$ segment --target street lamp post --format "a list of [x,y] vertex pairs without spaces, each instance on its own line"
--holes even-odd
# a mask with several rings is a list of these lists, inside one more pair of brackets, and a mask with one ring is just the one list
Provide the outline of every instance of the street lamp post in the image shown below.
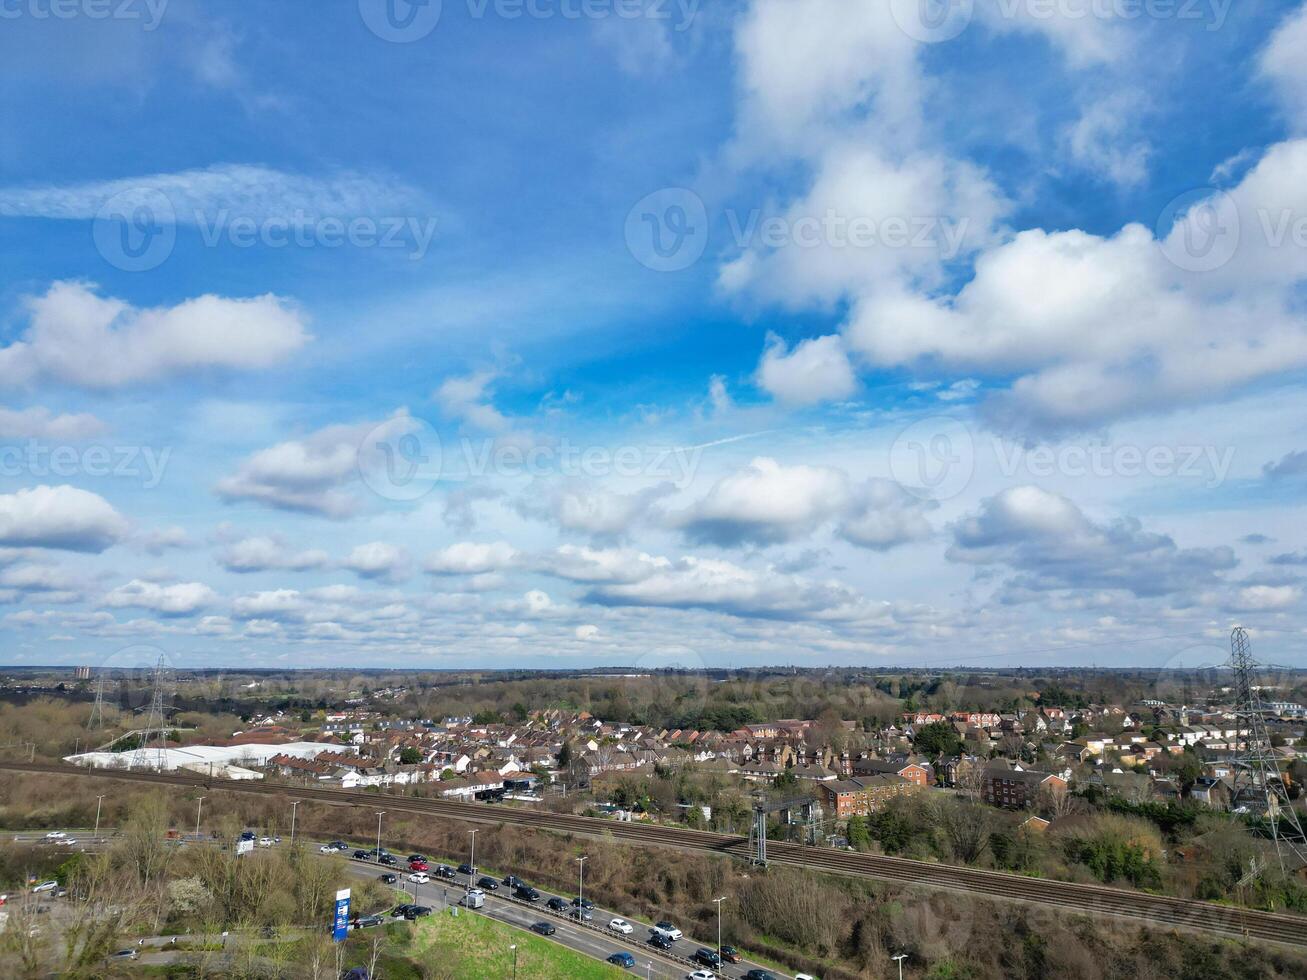
[[579,883],[577,913],[577,922],[583,922],[584,900],[583,886],[584,884],[584,863],[588,857],[583,855],[577,858],[579,865]]
[[297,807],[301,801],[296,800],[291,802],[292,810],[292,818],[289,843],[293,847],[294,842],[296,821]]
[[467,877],[467,892],[470,892],[473,886],[473,880],[476,872],[475,857],[475,837],[477,833],[477,829],[471,829],[469,832],[471,839],[471,853],[469,866],[471,870]]
[[376,856],[379,863],[382,851],[380,842],[381,838],[382,819],[387,811],[377,811],[378,821],[377,833]]
[[197,801],[197,814],[195,834],[195,837],[198,841],[200,833],[200,825],[202,808],[202,804],[205,798],[204,796],[200,796]]
[[517,951],[518,947],[515,943],[509,946],[513,953],[513,980],[516,980],[517,974]]
[[721,958],[722,944],[721,940],[722,904],[726,899],[726,897],[720,897],[713,900],[716,906],[717,916],[717,948],[718,962],[717,966],[720,970],[722,961]]
[[892,960],[897,961],[898,965],[899,980],[902,980],[903,976],[903,960],[907,959],[909,954],[903,953],[891,957]]
[[105,797],[102,795],[97,796],[97,806],[95,822],[95,827],[92,838],[98,840],[98,830],[100,823],[101,810],[102,802]]

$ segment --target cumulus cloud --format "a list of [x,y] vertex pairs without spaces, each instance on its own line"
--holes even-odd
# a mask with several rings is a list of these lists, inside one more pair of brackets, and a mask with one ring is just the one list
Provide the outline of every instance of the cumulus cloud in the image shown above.
[[98,553],[123,539],[129,531],[128,522],[105,499],[94,493],[65,485],[53,486],[40,485],[10,494],[0,494],[0,546],[31,547]]
[[275,536],[250,536],[227,544],[216,555],[217,561],[228,571],[239,573],[252,573],[272,570],[289,571],[301,571],[324,568],[330,559],[324,550],[313,549],[298,551],[288,548],[283,540]]
[[429,573],[440,575],[475,575],[503,571],[516,566],[520,559],[519,552],[506,542],[500,541],[491,543],[461,542],[450,545],[429,556],[425,566]]
[[1263,474],[1270,479],[1279,479],[1307,475],[1307,450],[1299,450],[1287,453],[1276,462],[1264,464]]
[[847,398],[856,390],[857,384],[841,339],[835,335],[802,341],[790,352],[783,341],[773,335],[769,339],[757,372],[757,384],[780,401],[794,406]]
[[1277,585],[1259,584],[1239,589],[1229,607],[1235,611],[1248,612],[1270,612],[1281,611],[1298,605],[1302,598],[1302,591],[1299,586],[1288,584]]
[[931,505],[915,498],[892,481],[876,479],[855,485],[843,471],[832,467],[803,465],[785,466],[770,458],[759,457],[744,468],[718,481],[707,494],[684,512],[669,516],[692,540],[728,546],[746,543],[773,544],[802,538],[829,524],[848,542],[881,551],[929,535],[930,529],[924,513]]
[[641,522],[655,513],[657,502],[673,492],[674,485],[665,483],[628,493],[613,491],[593,482],[578,480],[571,480],[552,486],[545,484],[517,500],[516,508],[524,517],[552,521],[563,530],[586,534],[598,539],[618,540],[624,538]]
[[344,519],[355,513],[360,503],[359,498],[345,488],[359,478],[360,452],[365,442],[380,444],[397,438],[417,423],[405,413],[398,412],[385,421],[328,426],[301,438],[285,441],[254,453],[242,463],[236,473],[219,481],[216,491],[225,502],[251,501],[283,510],[315,514],[334,519]]
[[409,556],[403,549],[389,543],[377,541],[355,546],[341,564],[365,579],[399,580],[407,576],[409,567]]
[[188,616],[212,604],[217,598],[216,593],[204,583],[192,582],[163,585],[138,579],[134,579],[110,592],[103,598],[103,605],[114,608],[133,607],[146,609],[164,616]]
[[1261,73],[1275,85],[1286,114],[1299,132],[1307,131],[1307,62],[1302,53],[1307,50],[1307,5],[1302,5],[1285,17],[1260,56],[1259,65]]
[[979,511],[952,524],[953,542],[947,553],[950,560],[978,565],[1005,565],[1016,573],[1009,585],[1018,591],[1038,593],[1053,590],[1123,590],[1141,598],[1183,594],[1219,584],[1219,575],[1238,564],[1229,547],[1180,549],[1169,535],[1146,531],[1136,518],[1120,518],[1109,523],[1091,521],[1070,499],[1034,486],[1012,487],[982,502]]
[[494,433],[504,432],[509,426],[509,420],[491,404],[492,384],[498,377],[498,371],[484,370],[467,375],[447,378],[434,393],[434,398],[446,415],[464,422],[476,430]]
[[55,381],[92,389],[110,389],[207,368],[261,369],[282,361],[309,341],[304,316],[286,301],[270,294],[249,299],[231,299],[208,294],[170,307],[142,309],[97,294],[92,286],[78,282],[57,282],[44,295],[28,300],[28,324],[20,339],[0,349],[0,373],[15,384]]
[[78,441],[90,439],[103,434],[108,430],[108,426],[95,416],[87,413],[55,414],[43,407],[35,407],[19,410],[0,407],[0,438],[17,439],[31,438],[57,440]]
[[592,624],[583,624],[575,628],[575,635],[578,640],[588,641],[597,638],[600,632],[599,627]]

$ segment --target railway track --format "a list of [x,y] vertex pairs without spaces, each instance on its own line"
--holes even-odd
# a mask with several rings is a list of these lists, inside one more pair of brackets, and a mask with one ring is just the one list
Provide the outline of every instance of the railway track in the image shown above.
[[[1134,922],[1307,947],[1307,917],[1257,911],[1101,886],[1060,882],[998,872],[877,855],[862,854],[769,841],[769,861],[824,872],[948,890],[994,900],[1019,902],[1093,916],[1106,915]],[[0,770],[116,779],[262,795],[284,795],[336,805],[374,808],[382,801],[389,811],[441,816],[467,822],[515,826],[701,852],[748,857],[748,839],[733,835],[452,801],[412,798],[376,793],[254,782],[234,782],[180,774],[83,768],[55,764],[0,762]]]

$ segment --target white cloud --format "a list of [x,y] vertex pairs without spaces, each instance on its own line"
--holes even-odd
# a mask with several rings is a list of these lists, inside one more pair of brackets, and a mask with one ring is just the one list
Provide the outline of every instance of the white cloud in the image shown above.
[[520,556],[516,550],[505,541],[491,543],[463,542],[455,543],[429,556],[425,567],[429,573],[442,575],[472,575],[502,571],[513,567],[519,563]]
[[933,535],[933,529],[925,515],[936,504],[918,498],[892,480],[873,478],[857,489],[839,528],[839,535],[851,543],[874,550],[887,550],[908,542],[925,539]]
[[434,393],[435,401],[447,415],[464,422],[474,429],[494,433],[504,432],[509,426],[509,420],[490,403],[491,385],[498,376],[498,372],[487,370],[464,376],[447,378]]
[[1307,59],[1303,56],[1307,48],[1307,3],[1286,16],[1273,35],[1260,57],[1259,65],[1261,73],[1275,85],[1286,114],[1299,132],[1307,131]]
[[344,488],[359,477],[359,453],[366,439],[379,444],[408,430],[416,422],[403,412],[398,412],[385,421],[328,426],[299,439],[285,441],[256,452],[243,462],[235,474],[219,481],[216,490],[226,502],[253,501],[284,510],[311,513],[335,519],[347,518],[357,510],[360,500]]
[[103,434],[108,430],[108,426],[94,415],[83,413],[56,415],[44,407],[33,407],[21,410],[0,407],[0,438],[19,439],[35,438],[41,439],[77,441],[90,439]]
[[29,323],[21,339],[0,349],[0,372],[16,385],[52,380],[93,389],[109,389],[207,368],[265,369],[285,359],[309,340],[303,315],[282,299],[272,295],[236,300],[208,294],[170,307],[138,309],[120,300],[103,298],[88,285],[77,282],[57,282],[44,295],[28,300]]
[[599,627],[592,624],[583,624],[575,628],[575,635],[577,639],[585,641],[592,640],[598,637],[600,633]]
[[947,554],[951,560],[979,565],[1004,564],[1018,574],[1009,584],[1020,591],[1037,593],[1057,589],[1080,590],[1124,590],[1140,598],[1188,594],[1219,583],[1219,575],[1238,564],[1229,547],[1180,549],[1169,535],[1146,531],[1137,519],[1126,517],[1105,524],[1092,521],[1070,499],[1034,486],[1017,486],[984,500],[978,512],[963,518],[952,526],[954,541]]
[[273,570],[298,571],[324,568],[329,560],[325,551],[313,549],[296,552],[287,548],[283,541],[274,536],[253,536],[240,539],[223,547],[215,557],[226,570],[238,573],[249,573]]
[[232,604],[232,611],[239,618],[259,621],[264,620],[301,619],[311,605],[299,591],[290,589],[261,591],[237,597]]
[[1142,184],[1148,174],[1147,166],[1152,153],[1150,144],[1134,136],[1133,116],[1137,110],[1138,96],[1122,94],[1092,102],[1084,108],[1080,116],[1067,130],[1064,137],[1064,146],[1070,159],[1085,169],[1118,185],[1132,187]]
[[188,616],[210,605],[217,599],[217,595],[209,586],[197,582],[179,583],[165,586],[137,579],[133,580],[109,592],[103,599],[103,605],[114,608],[135,607],[147,609],[164,616]]
[[342,564],[363,578],[394,580],[401,579],[407,575],[409,563],[408,555],[403,549],[385,542],[377,541],[359,545],[353,548]]
[[794,405],[806,405],[824,401],[845,399],[854,393],[857,383],[843,346],[842,339],[837,336],[827,336],[802,341],[789,353],[780,337],[771,336],[758,369],[757,378],[758,385],[780,401]]
[[850,494],[847,477],[841,471],[828,467],[800,465],[786,467],[771,458],[759,457],[744,468],[722,479],[688,510],[675,518],[692,538],[726,545],[744,542],[775,543],[808,534],[840,512],[847,504]]
[[638,523],[651,515],[658,501],[674,491],[672,484],[661,484],[630,493],[612,491],[592,482],[573,480],[541,491],[530,491],[517,502],[516,507],[523,516],[541,519],[552,519],[562,530],[580,532],[598,538],[620,539],[628,535]]
[[1236,611],[1255,612],[1281,611],[1298,605],[1302,598],[1302,591],[1299,586],[1287,585],[1256,585],[1245,587],[1239,590],[1230,607]]
[[40,485],[10,494],[0,494],[0,545],[57,549],[82,552],[100,552],[123,539],[130,530],[127,521],[105,500],[97,494],[65,485],[55,486]]

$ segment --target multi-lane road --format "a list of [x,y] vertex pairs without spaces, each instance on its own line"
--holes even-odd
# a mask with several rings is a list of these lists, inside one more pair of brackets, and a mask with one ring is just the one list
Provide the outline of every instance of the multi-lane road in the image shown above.
[[[1118,917],[1140,924],[1184,929],[1233,937],[1244,937],[1294,946],[1307,946],[1307,917],[1243,909],[1116,888],[1054,881],[963,867],[774,842],[768,842],[768,860],[819,871],[950,890],[999,901],[1012,901],[1081,914]],[[264,781],[235,782],[174,773],[113,770],[90,770],[59,764],[0,762],[0,769],[98,777],[227,790],[231,792],[276,795],[375,809],[382,800],[389,810],[472,822],[517,826],[692,851],[745,856],[748,842],[740,837],[637,822],[623,822],[543,812],[510,806],[423,799],[316,787],[290,786]]]

